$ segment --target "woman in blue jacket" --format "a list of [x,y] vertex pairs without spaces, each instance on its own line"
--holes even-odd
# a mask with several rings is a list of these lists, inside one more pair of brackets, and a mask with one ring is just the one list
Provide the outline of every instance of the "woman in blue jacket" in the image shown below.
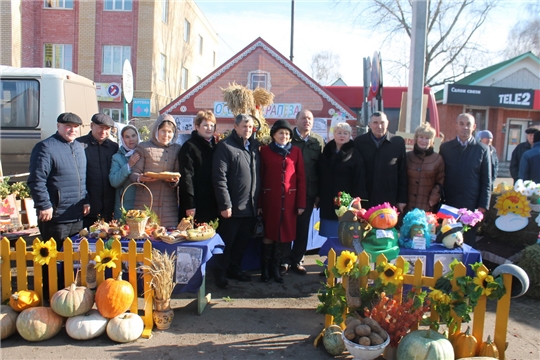
[[[114,215],[114,219],[120,219],[122,215],[121,210],[121,198],[126,188],[131,182],[129,178],[132,166],[134,166],[140,158],[140,154],[134,152],[140,140],[138,131],[134,125],[128,125],[122,128],[119,138],[121,142],[118,152],[113,155],[109,180],[111,184],[116,190],[116,195]],[[135,187],[130,187],[124,195],[123,202],[123,206],[127,211],[133,208],[135,197]]]

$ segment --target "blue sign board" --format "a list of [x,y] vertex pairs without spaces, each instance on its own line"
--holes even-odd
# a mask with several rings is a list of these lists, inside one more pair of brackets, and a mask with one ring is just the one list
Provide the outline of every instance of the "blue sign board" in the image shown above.
[[134,98],[133,97],[132,108],[132,115],[135,117],[150,117],[150,99]]

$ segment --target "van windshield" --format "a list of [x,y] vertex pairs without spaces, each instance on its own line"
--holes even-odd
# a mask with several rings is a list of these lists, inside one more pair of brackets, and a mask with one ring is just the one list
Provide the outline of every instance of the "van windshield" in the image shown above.
[[0,104],[1,128],[37,128],[39,121],[39,82],[35,80],[9,79],[2,79],[0,82]]

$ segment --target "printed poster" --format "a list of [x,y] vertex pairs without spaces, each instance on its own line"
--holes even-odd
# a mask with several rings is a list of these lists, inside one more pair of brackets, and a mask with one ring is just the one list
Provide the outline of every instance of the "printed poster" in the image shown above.
[[177,259],[176,266],[176,284],[187,284],[192,277],[202,264],[202,260],[203,250],[200,248],[188,247],[182,246],[178,246],[176,252]]
[[443,275],[449,272],[450,271],[450,267],[449,266],[451,262],[455,259],[456,259],[460,262],[462,262],[463,258],[463,254],[435,254],[434,257],[434,266],[439,260],[443,265]]

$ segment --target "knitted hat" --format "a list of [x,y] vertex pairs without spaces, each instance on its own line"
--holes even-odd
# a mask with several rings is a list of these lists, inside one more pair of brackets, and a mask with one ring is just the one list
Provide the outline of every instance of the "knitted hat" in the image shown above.
[[273,137],[276,132],[280,129],[286,129],[289,131],[291,138],[293,135],[292,129],[288,121],[284,120],[277,120],[273,125],[270,131],[270,136]]

